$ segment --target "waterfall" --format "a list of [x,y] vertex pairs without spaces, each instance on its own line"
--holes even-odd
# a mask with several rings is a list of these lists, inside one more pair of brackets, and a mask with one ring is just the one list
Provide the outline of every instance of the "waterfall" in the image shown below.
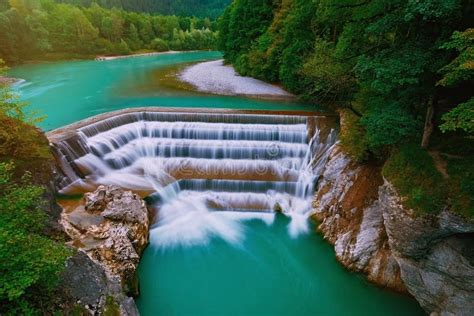
[[[319,127],[324,118],[292,115],[268,115],[139,112],[123,114],[94,123],[78,129],[74,136],[54,144],[64,179],[59,183],[61,192],[66,194],[84,192],[92,189],[101,184],[113,184],[147,195],[158,210],[158,217],[151,234],[152,240],[161,245],[192,244],[198,241],[205,242],[214,234],[230,242],[237,240],[243,235],[237,223],[244,219],[259,218],[270,224],[276,208],[292,218],[289,229],[291,235],[296,235],[307,230],[307,220],[311,207],[311,199],[316,184],[336,138],[336,132],[332,130],[327,131]],[[185,233],[176,227],[187,227]]]

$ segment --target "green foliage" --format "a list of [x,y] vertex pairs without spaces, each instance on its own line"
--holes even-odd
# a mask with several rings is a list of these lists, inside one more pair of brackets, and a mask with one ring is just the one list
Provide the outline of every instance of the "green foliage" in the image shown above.
[[[24,121],[28,118],[23,112],[25,104],[18,101],[7,85],[2,85],[0,89],[0,315],[23,315],[38,314],[48,312],[44,308],[51,299],[61,271],[70,252],[63,244],[53,240],[44,233],[48,217],[43,208],[43,184],[51,182],[49,168],[52,158],[47,141],[39,130]],[[3,64],[0,59],[0,69],[4,69]]]
[[0,112],[0,161],[5,160],[15,160],[17,168],[26,171],[28,166],[35,169],[35,172],[38,176],[48,169],[44,170],[44,166],[51,162],[52,158],[47,141],[41,133],[33,127],[14,118],[9,117]]
[[[216,46],[217,33],[213,30],[214,24],[208,19],[171,16],[163,16],[129,12],[117,9],[105,9],[95,3],[86,7],[80,7],[69,4],[58,4],[50,0],[32,1],[18,0],[11,2],[8,9],[0,12],[0,57],[10,63],[16,63],[44,58],[53,55],[65,56],[69,55],[84,56],[91,56],[99,54],[128,54],[134,51],[153,49],[153,41],[158,38],[164,40],[167,45],[160,45],[161,51],[165,46],[181,49],[210,49]],[[74,3],[80,4],[80,0]]]
[[[259,36],[263,34],[271,22],[273,15],[273,1],[269,0],[235,0],[229,8],[225,12],[220,22],[221,38],[219,48],[224,51],[226,59],[231,62],[237,62],[236,66],[237,70],[241,69],[245,69],[246,65],[245,56],[241,57],[241,55],[245,55],[250,49],[253,43]],[[238,62],[236,60],[240,58]]]
[[167,51],[169,50],[169,46],[168,45],[164,40],[157,38],[153,40],[151,44],[152,49],[159,52]]
[[458,213],[470,218],[474,218],[474,150],[473,152],[474,145],[471,140],[471,151],[466,158],[462,159],[456,158],[448,158],[448,172],[450,176],[448,180],[447,188],[449,188],[450,203],[453,210]]
[[[404,203],[406,207],[411,208],[420,213],[438,213],[444,206],[449,206],[450,210],[469,218],[474,218],[474,146],[473,139],[469,140],[456,136],[438,143],[439,149],[447,153],[440,156],[447,162],[447,168],[448,178],[443,178],[436,168],[432,157],[425,151],[413,144],[403,145],[398,149],[394,151],[383,167],[383,174],[397,189],[400,194],[405,197]],[[464,154],[465,157],[459,156]]]
[[472,98],[466,102],[459,105],[455,108],[449,112],[443,115],[442,120],[445,122],[439,127],[443,132],[452,131],[462,130],[470,135],[474,134],[474,98]]
[[436,169],[433,160],[429,154],[418,146],[411,144],[407,144],[394,151],[383,167],[383,174],[397,189],[400,194],[405,197],[404,203],[406,207],[410,208],[420,213],[428,213],[435,214],[439,213],[444,205],[446,196],[443,186],[444,181],[441,175]]
[[355,78],[351,75],[351,71],[347,64],[339,62],[335,55],[336,54],[334,44],[330,42],[321,39],[317,39],[315,44],[314,53],[308,58],[303,66],[302,72],[309,82],[307,89],[302,93],[309,97],[316,97],[320,100],[339,102],[346,102],[351,100],[356,85]]
[[312,20],[316,14],[316,10],[315,3],[311,1],[299,0],[295,0],[285,19],[285,27],[282,31],[283,35],[283,41],[282,45],[284,48],[281,54],[281,64],[279,72],[279,76],[282,83],[291,91],[295,93],[304,93],[308,87],[309,81],[307,77],[301,74],[301,70],[307,57],[313,48],[314,42],[314,38],[307,36],[312,34]]
[[[445,75],[438,83],[438,85],[450,87],[461,85],[470,82],[474,79],[474,29],[470,28],[463,32],[454,32],[449,41],[443,44],[442,48],[448,50],[456,50],[459,55],[439,71]],[[443,123],[440,128],[443,132],[461,130],[469,134],[474,134],[474,97],[471,98],[465,102],[461,103],[449,112],[443,115],[442,119]],[[465,89],[472,89],[472,85],[464,85]]]
[[474,79],[474,28],[470,28],[463,32],[455,31],[449,40],[441,46],[443,49],[450,50],[455,50],[460,54],[448,64],[439,71],[444,74],[443,79],[438,82],[439,85],[446,86],[452,86],[464,81],[466,81]]
[[58,2],[70,3],[76,5],[89,6],[93,3],[97,3],[103,7],[112,8],[121,8],[128,11],[156,13],[167,15],[192,16],[216,18],[221,14],[224,9],[232,0],[148,0],[76,0],[55,0]]
[[[28,104],[19,100],[19,96],[11,90],[9,84],[0,82],[0,117],[5,116],[11,117],[17,120],[26,122],[32,124],[39,122],[44,118],[37,116],[37,112],[31,111],[26,115],[24,110],[28,105]],[[6,74],[7,68],[4,63],[2,59],[0,59],[0,76]]]
[[213,46],[215,39],[215,34],[211,31],[209,29],[199,30],[194,29],[190,31],[186,31],[174,29],[173,36],[171,41],[169,43],[169,47],[174,50],[196,50],[205,49]]
[[400,144],[413,137],[419,129],[419,124],[415,119],[396,102],[391,102],[383,107],[378,106],[366,112],[366,113],[361,120],[361,124],[365,127],[368,146],[373,153],[381,153],[384,147],[386,147]]
[[358,162],[362,162],[368,159],[369,154],[369,150],[366,136],[366,132],[363,126],[360,121],[360,117],[350,110],[346,109],[341,109],[339,112],[341,119],[341,129],[340,136],[341,144],[344,149],[351,157],[353,159]]
[[12,179],[14,167],[13,163],[4,163],[0,164],[0,298],[0,314],[31,314],[38,310],[44,299],[48,300],[58,281],[59,274],[63,269],[66,258],[70,255],[70,251],[61,244],[52,240],[43,234],[47,217],[41,208],[43,188],[31,184],[31,175],[25,174],[19,183]]
[[447,172],[449,176],[444,182],[438,185],[445,190],[445,194],[448,199],[448,204],[452,210],[469,218],[474,219],[474,138],[457,133],[448,133],[446,134],[439,134],[435,136],[435,142],[442,158],[447,164]]
[[104,308],[103,315],[106,316],[120,316],[120,309],[118,305],[112,296],[107,296],[106,301]]
[[[18,96],[11,90],[8,84],[0,85],[0,161],[10,160],[14,159],[21,174],[27,170],[26,165],[34,168],[38,166],[38,175],[44,170],[42,165],[46,164],[50,161],[51,157],[46,139],[40,133],[40,132],[30,125],[42,119],[37,117],[34,112],[27,115],[24,111],[27,104],[18,100]],[[0,59],[0,76],[6,68],[2,66],[3,63]]]
[[[219,21],[219,48],[223,50],[226,61],[232,63],[240,73],[275,82],[279,81],[289,90],[310,101],[323,102],[338,109],[341,117],[341,145],[357,162],[375,158],[382,160],[389,157],[383,172],[406,198],[407,206],[421,212],[439,212],[443,203],[449,203],[456,212],[463,213],[472,208],[472,173],[459,171],[470,169],[457,161],[450,161],[448,167],[451,176],[448,185],[437,171],[429,154],[414,145],[403,145],[407,143],[420,143],[428,107],[434,106],[434,122],[446,135],[436,135],[439,129],[435,128],[433,146],[445,143],[443,137],[459,136],[465,144],[471,139],[462,136],[473,133],[474,34],[472,20],[474,5],[472,1],[450,0],[407,1],[403,0],[375,0],[371,1],[349,0],[278,0],[263,8],[260,0],[234,0]],[[450,187],[449,196],[442,194],[444,185]],[[462,151],[456,155],[467,156]],[[255,14],[258,9],[262,15]]]
[[[456,0],[405,1],[317,0],[312,1],[294,0],[280,0],[261,8],[262,1],[236,0],[226,10],[219,23],[219,48],[224,51],[226,61],[232,63],[240,73],[271,81],[280,81],[284,87],[306,99],[318,102],[325,102],[338,108],[351,107],[354,103],[362,104],[358,113],[361,117],[358,126],[364,129],[364,141],[375,156],[382,157],[406,138],[417,139],[421,138],[427,107],[433,103],[438,112],[438,102],[443,104],[442,111],[447,112],[459,104],[469,104],[474,87],[468,81],[472,81],[473,57],[473,40],[472,17],[474,6],[471,2]],[[465,106],[444,117],[448,120],[467,123],[470,113]],[[257,10],[262,14],[256,15]]]

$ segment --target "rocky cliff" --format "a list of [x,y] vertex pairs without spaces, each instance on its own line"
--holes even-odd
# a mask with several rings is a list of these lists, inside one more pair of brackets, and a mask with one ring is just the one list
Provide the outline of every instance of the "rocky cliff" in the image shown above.
[[139,290],[137,274],[136,270],[139,262],[140,256],[147,244],[148,240],[149,221],[148,212],[144,201],[134,193],[112,186],[100,186],[95,192],[86,194],[82,203],[75,207],[66,209],[62,215],[61,222],[66,232],[72,240],[70,244],[78,249],[78,253],[69,260],[63,276],[63,288],[67,296],[75,299],[75,304],[92,314],[97,313],[102,313],[106,310],[113,310],[122,315],[137,315],[138,312],[132,297],[138,296]]
[[427,312],[445,315],[474,315],[474,223],[460,217],[446,210],[438,215],[419,215],[403,207],[401,198],[391,184],[382,178],[379,167],[375,166],[355,164],[344,152],[337,145],[331,155],[323,175],[319,182],[314,202],[314,218],[321,223],[318,228],[329,242],[333,244],[338,260],[349,269],[365,273],[372,282],[399,291],[406,291],[413,295]]

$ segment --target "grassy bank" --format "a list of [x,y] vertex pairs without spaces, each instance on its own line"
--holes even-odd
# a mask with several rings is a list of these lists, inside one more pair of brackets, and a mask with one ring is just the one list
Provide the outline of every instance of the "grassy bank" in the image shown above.
[[[412,209],[419,214],[436,214],[446,208],[467,218],[474,219],[474,156],[472,150],[474,144],[470,142],[471,148],[466,152],[462,147],[450,152],[442,149],[450,144],[439,144],[440,151],[432,151],[432,154],[420,148],[418,144],[405,144],[394,150],[387,160],[383,168],[383,176],[394,185],[397,190],[404,198],[404,205],[408,208]],[[437,156],[436,161],[432,155]]]

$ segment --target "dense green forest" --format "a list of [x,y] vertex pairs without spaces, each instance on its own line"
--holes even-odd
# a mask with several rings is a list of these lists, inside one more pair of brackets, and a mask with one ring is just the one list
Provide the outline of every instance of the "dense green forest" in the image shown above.
[[213,23],[207,18],[203,19],[186,17],[153,15],[142,13],[137,13],[116,9],[106,9],[94,4],[89,7],[79,7],[68,4],[58,4],[51,0],[10,0],[4,11],[0,12],[0,58],[9,63],[16,63],[38,59],[55,59],[85,55],[90,56],[105,54],[128,54],[132,52],[143,50],[161,51],[172,50],[192,50],[213,48],[216,40],[216,33],[213,29]]
[[226,6],[230,4],[231,0],[57,0],[57,2],[68,3],[84,6],[89,6],[93,3],[97,3],[101,6],[108,8],[121,8],[128,11],[156,13],[167,15],[194,16],[201,17],[217,18],[222,13]]
[[[219,47],[225,54],[226,61],[233,64],[240,73],[273,82],[280,82],[289,90],[308,100],[333,106],[341,113],[342,125],[341,137],[344,148],[358,161],[386,161],[384,173],[408,199],[409,206],[419,210],[437,212],[446,203],[452,204],[453,208],[467,214],[474,215],[474,163],[473,159],[474,109],[474,5],[473,1],[451,0],[429,0],[425,1],[395,0],[234,0],[221,17]],[[444,180],[434,166],[443,164],[447,160],[449,177]]]

